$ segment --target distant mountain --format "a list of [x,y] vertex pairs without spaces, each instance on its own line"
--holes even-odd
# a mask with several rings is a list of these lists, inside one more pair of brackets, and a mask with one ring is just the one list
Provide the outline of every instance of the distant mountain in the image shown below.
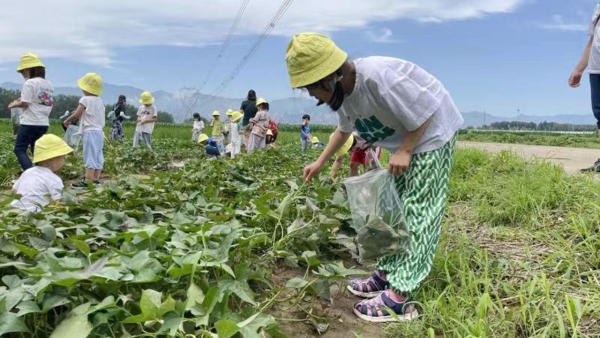
[[[181,89],[173,93],[161,90],[152,93],[155,98],[155,104],[159,110],[166,111],[174,115],[176,121],[181,122],[190,117],[194,112],[198,112],[207,119],[211,114],[215,109],[223,113],[228,109],[239,109],[244,98],[233,98],[217,97],[196,93],[190,90]],[[304,113],[310,114],[312,124],[337,124],[337,115],[329,110],[326,106],[316,107],[316,100],[304,98],[287,98],[283,99],[270,101],[270,114],[278,123],[291,124],[299,124]],[[596,123],[592,114],[584,115],[529,116],[523,115],[516,117],[501,117],[479,112],[463,112],[464,122],[463,127],[478,127],[496,122],[511,121],[533,122],[537,123],[544,122],[566,123],[584,125]],[[104,83],[102,98],[106,104],[115,103],[119,95],[126,95],[129,104],[138,105],[140,96],[143,90],[132,86],[121,86]],[[56,87],[54,93],[66,95],[81,95],[81,91],[73,87]],[[0,85],[5,89],[20,90],[21,84],[7,82]]]
[[512,117],[501,117],[488,114],[481,112],[462,112],[465,121],[462,127],[480,127],[484,125],[489,125],[495,122],[514,121],[539,123],[544,122],[550,122],[580,125],[592,125],[596,123],[594,116],[591,113],[586,115],[572,115],[564,114],[566,115],[543,116],[535,116],[523,115]]

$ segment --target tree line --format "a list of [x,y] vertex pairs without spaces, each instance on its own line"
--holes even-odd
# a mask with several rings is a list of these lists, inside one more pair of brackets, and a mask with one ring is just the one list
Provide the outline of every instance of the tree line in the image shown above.
[[[50,116],[51,119],[57,119],[67,111],[75,111],[78,106],[80,98],[79,96],[67,95],[61,95],[63,94],[54,96],[55,101]],[[10,103],[20,97],[20,91],[0,88],[0,118],[10,118],[11,114],[10,109],[7,108]],[[175,123],[174,117],[170,113],[162,111],[158,111],[158,121],[164,123]],[[133,117],[137,114],[138,108],[126,103],[125,111],[128,116]],[[113,110],[114,104],[106,104],[106,113],[107,113]]]
[[[489,125],[485,125],[476,129],[493,130],[519,130],[552,131],[576,131],[580,132],[593,131],[597,131],[597,126],[593,125],[583,125],[549,122],[545,121],[538,124],[531,122],[509,121],[502,122],[495,122]],[[475,129],[471,127],[468,129]]]

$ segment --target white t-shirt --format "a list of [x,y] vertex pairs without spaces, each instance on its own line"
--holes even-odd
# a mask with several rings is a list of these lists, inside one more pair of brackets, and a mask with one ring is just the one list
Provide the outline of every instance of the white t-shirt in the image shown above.
[[[137,114],[138,118],[143,122],[157,116],[157,111],[154,105],[149,107],[143,105],[139,107]],[[138,125],[135,129],[140,131],[140,132],[152,134],[154,128],[155,122],[142,124],[138,121]]]
[[21,93],[21,101],[28,103],[28,108],[24,110],[20,118],[20,124],[24,125],[49,126],[49,118],[54,102],[54,88],[50,82],[42,78],[38,78],[28,79],[24,84]]
[[101,98],[96,96],[84,96],[80,99],[79,103],[86,108],[82,115],[81,120],[81,131],[89,131],[93,130],[102,131],[105,125],[105,107],[103,102]]
[[195,120],[193,123],[193,130],[198,131],[202,131],[204,128],[204,122],[201,120]]
[[588,63],[588,72],[592,74],[600,74],[600,32],[598,22],[600,18],[600,4],[596,5],[589,27],[588,33],[593,39],[592,47],[591,48]]
[[15,200],[10,203],[12,207],[33,212],[38,212],[52,201],[61,199],[62,191],[64,187],[62,180],[48,168],[38,166],[34,166],[23,173],[14,185],[13,189],[22,196],[19,200]]
[[463,117],[449,94],[440,81],[411,62],[389,57],[369,57],[353,61],[356,68],[356,83],[352,94],[346,97],[341,108],[338,112],[339,123],[338,127],[341,131],[349,133],[355,129],[366,142],[394,151],[399,148],[403,139],[409,132],[417,129],[431,117],[430,124],[413,150],[413,154],[427,152],[441,148],[452,138],[463,123]]

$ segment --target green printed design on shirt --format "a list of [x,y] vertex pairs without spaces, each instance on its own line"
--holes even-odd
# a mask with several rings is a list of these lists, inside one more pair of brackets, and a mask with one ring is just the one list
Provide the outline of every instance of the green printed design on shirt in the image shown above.
[[376,116],[372,116],[367,119],[360,119],[360,118],[355,121],[355,128],[359,133],[361,138],[363,138],[367,143],[372,144],[385,139],[391,136],[395,133],[395,130],[389,127],[384,125],[378,120]]

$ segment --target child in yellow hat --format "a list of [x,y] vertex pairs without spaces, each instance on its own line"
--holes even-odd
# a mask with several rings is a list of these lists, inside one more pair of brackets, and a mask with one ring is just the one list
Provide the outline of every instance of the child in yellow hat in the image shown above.
[[60,137],[50,134],[45,134],[36,141],[33,160],[34,166],[26,170],[19,178],[13,187],[13,191],[21,196],[20,199],[12,201],[10,205],[15,208],[32,212],[39,212],[44,207],[53,201],[57,201],[61,199],[64,186],[63,181],[55,173],[63,167],[66,155],[74,151]]
[[463,119],[450,94],[438,79],[412,62],[395,58],[377,56],[348,60],[348,55],[328,37],[314,33],[302,33],[294,36],[286,52],[286,60],[291,86],[308,91],[309,95],[318,99],[318,105],[327,104],[338,116],[338,127],[318,160],[304,168],[304,179],[309,181],[320,172],[329,159],[342,148],[355,129],[368,144],[379,146],[392,152],[388,167],[389,173],[395,177],[395,189],[402,201],[406,224],[409,230],[412,250],[398,251],[379,259],[376,271],[368,279],[352,280],[348,290],[358,297],[369,298],[354,304],[353,311],[362,320],[373,322],[391,322],[415,319],[419,316],[412,297],[430,272],[438,243],[448,194],[450,173],[457,132],[462,125]]
[[215,110],[212,114],[213,119],[212,120],[211,124],[212,130],[212,137],[219,145],[219,150],[221,153],[225,153],[224,140],[223,132],[224,130],[224,124],[222,120],[220,118],[220,112]]
[[49,123],[49,118],[54,102],[54,89],[51,83],[45,79],[45,67],[37,55],[29,53],[23,55],[20,60],[17,70],[24,78],[25,82],[22,88],[20,98],[12,102],[8,106],[9,109],[18,108],[22,108],[22,112],[19,118],[19,127],[15,144],[14,151],[21,167],[24,171],[34,166],[27,154],[28,147],[33,151],[35,142],[48,131]]
[[137,147],[142,139],[148,149],[152,149],[151,145],[152,141],[152,135],[155,125],[158,120],[157,109],[153,104],[154,102],[154,98],[150,92],[146,91],[141,94],[140,102],[142,105],[138,109],[136,131],[134,137],[134,142],[133,147]]
[[85,179],[72,185],[75,188],[87,188],[89,183],[98,184],[100,179],[104,164],[103,145],[104,147],[104,134],[103,129],[105,125],[105,106],[101,98],[99,97],[102,93],[102,79],[100,75],[95,73],[88,73],[76,82],[85,95],[80,99],[78,109],[64,121],[64,125],[68,127],[72,120],[80,120],[79,127],[82,136],[83,144],[83,156],[85,171]]
[[264,98],[259,98],[257,101],[257,112],[254,118],[249,119],[252,126],[252,130],[247,147],[248,154],[249,153],[256,149],[262,149],[266,147],[266,134],[269,129],[269,117],[268,113],[269,109],[269,104]]
[[230,123],[229,124],[231,147],[232,148],[231,153],[231,158],[236,158],[234,157],[241,153],[242,139],[242,133],[243,127],[241,123],[244,115],[241,111],[237,111],[232,114]]

